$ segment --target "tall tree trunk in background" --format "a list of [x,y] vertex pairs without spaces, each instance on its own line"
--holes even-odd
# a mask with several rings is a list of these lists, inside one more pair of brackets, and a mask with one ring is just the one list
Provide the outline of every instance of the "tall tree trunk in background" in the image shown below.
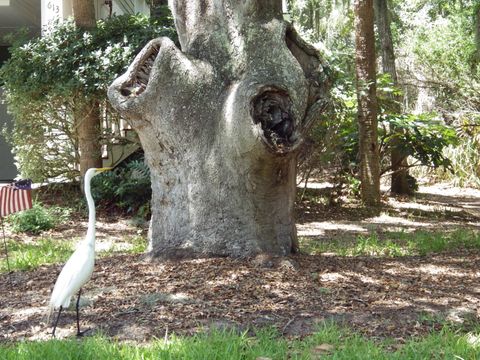
[[74,20],[77,27],[84,29],[90,29],[96,27],[96,18],[95,13],[94,0],[73,0],[73,6]]
[[397,84],[397,77],[395,61],[394,48],[391,32],[390,19],[387,0],[374,0],[375,16],[377,27],[381,48],[382,68],[383,72],[391,75],[393,81]]
[[[75,125],[77,132],[80,157],[80,174],[83,176],[88,169],[92,167],[101,167],[102,163],[100,139],[101,135],[100,124],[100,114],[99,105],[97,101],[93,99],[85,98],[79,95],[76,105],[76,110],[74,115]],[[74,20],[77,27],[86,30],[93,29],[96,25],[96,20],[94,4],[94,0],[74,0],[73,4]]]
[[175,20],[181,50],[168,38],[153,39],[138,55],[127,71],[110,86],[109,97],[112,103],[130,122],[139,135],[151,173],[152,187],[152,215],[149,234],[151,255],[165,258],[217,256],[247,257],[261,253],[287,255],[298,247],[293,209],[296,190],[296,156],[304,135],[325,108],[328,82],[322,61],[317,51],[300,39],[296,31],[282,19],[282,0],[172,0],[170,4]]
[[374,25],[374,17],[373,0],[355,0],[354,4],[355,22],[355,40],[356,46],[355,57],[357,85],[359,138],[361,193],[362,199],[366,205],[373,206],[378,206],[380,203],[380,175],[379,154],[377,132],[377,109],[376,86],[376,67]]
[[[382,67],[383,73],[390,75],[394,85],[398,87],[398,81],[396,69],[394,47],[391,32],[391,24],[388,7],[388,0],[374,0],[375,16],[380,44],[381,49]],[[397,140],[395,139],[392,144],[391,157],[391,168],[392,172],[391,179],[391,192],[397,194],[410,194],[411,190],[408,185],[407,177],[408,173],[407,169],[408,165],[407,159],[400,148]],[[391,94],[392,106],[389,110],[394,113],[401,114],[401,101],[400,97]],[[402,130],[392,127],[390,132],[395,133]]]
[[102,167],[102,163],[100,139],[100,109],[97,101],[89,99],[83,100],[82,95],[79,95],[76,105],[76,110],[74,114],[75,124],[77,133],[80,158],[80,170],[82,177],[89,168],[96,167]]

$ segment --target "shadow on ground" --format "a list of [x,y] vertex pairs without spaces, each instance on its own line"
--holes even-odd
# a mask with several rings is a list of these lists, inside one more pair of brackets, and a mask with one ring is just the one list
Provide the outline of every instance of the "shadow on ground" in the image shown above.
[[[480,288],[478,284],[480,252],[418,257],[388,258],[356,257],[350,258],[320,255],[301,255],[261,262],[254,260],[210,259],[160,263],[142,261],[138,256],[124,255],[99,260],[93,277],[84,290],[87,305],[82,310],[82,326],[122,339],[145,340],[171,333],[190,334],[209,327],[234,327],[242,329],[268,325],[273,325],[286,335],[301,336],[311,333],[319,323],[331,320],[346,324],[370,336],[404,338],[425,333],[449,320],[466,326],[479,320]],[[0,285],[6,295],[0,299],[0,337],[2,341],[26,339],[46,339],[51,328],[44,323],[48,297],[60,266],[48,266],[33,272],[20,272],[0,275]],[[67,311],[60,319],[58,337],[75,335],[75,311]]]
[[[479,321],[480,297],[480,252],[476,250],[418,257],[346,257],[300,254],[286,258],[237,260],[233,259],[207,259],[157,263],[144,260],[139,255],[118,255],[98,260],[93,277],[83,290],[86,300],[82,309],[82,328],[92,328],[91,334],[100,331],[117,338],[142,341],[172,333],[189,334],[211,327],[232,327],[243,329],[272,325],[288,336],[302,336],[313,332],[323,321],[341,322],[372,337],[395,337],[399,342],[412,336],[425,334],[449,321],[466,329]],[[296,211],[300,215],[299,232],[302,236],[343,240],[361,233],[389,231],[400,228],[405,231],[428,230],[449,230],[460,226],[478,229],[480,193],[451,194],[441,189],[421,189],[415,199],[389,198],[380,216],[372,216],[352,207],[327,208],[318,202],[303,203]],[[49,338],[50,327],[45,324],[49,294],[62,265],[42,266],[37,271],[0,274],[0,341]],[[74,311],[68,311],[59,320],[58,337],[74,336],[76,330]],[[108,237],[112,229],[99,227],[99,236]]]

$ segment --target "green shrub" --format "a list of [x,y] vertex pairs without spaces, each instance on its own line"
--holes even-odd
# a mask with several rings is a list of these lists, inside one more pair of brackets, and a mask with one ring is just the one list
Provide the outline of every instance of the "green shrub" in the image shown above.
[[14,120],[12,128],[3,130],[3,134],[12,146],[21,169],[22,175],[38,182],[60,176],[72,180],[78,176],[78,142],[75,123],[81,120],[79,112],[83,104],[97,102],[102,116],[102,123],[111,124],[103,129],[101,144],[109,143],[114,137],[110,129],[121,120],[107,100],[107,88],[116,77],[123,73],[134,57],[149,40],[161,36],[175,37],[174,28],[164,26],[156,20],[138,14],[117,16],[98,21],[96,28],[89,31],[78,29],[72,20],[56,24],[45,30],[43,36],[26,42],[16,41],[10,49],[11,57],[0,69],[0,83],[4,88],[4,99]]
[[41,203],[35,202],[31,209],[10,215],[8,219],[14,233],[27,233],[37,235],[46,230],[53,229],[55,226],[64,221],[69,217],[69,210],[58,207],[52,207],[48,208],[43,206]]

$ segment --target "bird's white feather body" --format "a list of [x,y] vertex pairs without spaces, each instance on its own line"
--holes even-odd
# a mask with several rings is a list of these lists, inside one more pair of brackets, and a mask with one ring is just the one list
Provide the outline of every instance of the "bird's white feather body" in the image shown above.
[[90,278],[93,272],[94,266],[94,247],[80,243],[76,250],[65,264],[56,282],[51,295],[50,303],[50,307],[57,310],[61,305],[64,309],[69,307],[72,295],[78,292],[82,285],[86,283]]
[[92,168],[86,172],[84,181],[85,191],[85,195],[87,200],[89,212],[89,218],[87,234],[84,240],[78,244],[77,248],[68,260],[62,269],[58,277],[51,295],[49,306],[49,315],[56,309],[61,307],[66,308],[70,305],[71,297],[77,293],[80,289],[90,278],[93,272],[94,267],[95,249],[95,207],[92,195],[90,189],[90,182],[93,177],[100,172],[107,170],[107,168],[102,168],[98,169]]

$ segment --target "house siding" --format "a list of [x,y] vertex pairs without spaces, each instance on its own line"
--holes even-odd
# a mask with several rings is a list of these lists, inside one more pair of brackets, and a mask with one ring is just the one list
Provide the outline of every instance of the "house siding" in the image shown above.
[[[3,136],[0,136],[0,182],[5,182],[13,179],[17,177],[18,173],[16,166],[14,164],[14,158],[12,154],[11,148],[9,144],[7,144]],[[6,109],[6,105],[0,102],[0,128],[3,129],[7,124],[7,126],[11,124],[11,118]],[[3,90],[0,86],[0,99],[3,95]]]

